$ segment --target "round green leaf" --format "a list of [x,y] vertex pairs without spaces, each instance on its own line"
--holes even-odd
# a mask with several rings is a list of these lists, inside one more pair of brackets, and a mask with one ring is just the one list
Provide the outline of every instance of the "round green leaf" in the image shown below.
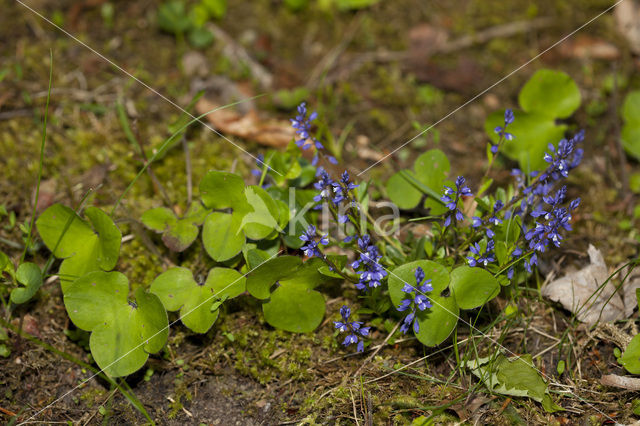
[[481,268],[477,267],[461,266],[452,271],[450,277],[451,281],[450,286],[451,291],[458,305],[461,309],[472,309],[481,306],[498,295],[500,289],[500,285],[496,278],[489,272]]
[[568,117],[579,108],[581,101],[581,95],[578,87],[571,77],[564,72],[545,69],[537,71],[523,87],[519,95],[519,103],[522,109],[529,113],[535,113],[552,119]]
[[421,267],[425,273],[426,279],[432,279],[431,284],[435,290],[429,296],[435,294],[437,288],[443,289],[447,287],[449,283],[449,273],[444,266],[432,261],[426,260],[420,260],[407,263],[396,268],[389,273],[388,283],[389,295],[396,308],[408,296],[402,290],[406,282],[414,287],[416,283],[415,276],[415,272],[418,267]]
[[634,374],[640,374],[640,334],[637,334],[631,341],[618,361],[629,373]]
[[269,301],[263,305],[263,310],[266,321],[274,327],[288,331],[302,333],[312,331],[320,325],[324,316],[325,310],[325,303],[324,298],[321,293],[302,286],[292,285],[282,285],[273,292]]
[[210,270],[205,286],[211,287],[216,298],[219,299],[230,299],[238,296],[246,291],[246,278],[237,271],[233,269],[216,267]]
[[21,304],[29,301],[41,286],[43,282],[41,270],[38,266],[30,262],[25,262],[20,265],[17,270],[15,276],[17,281],[25,286],[13,289],[10,296],[11,301],[15,304]]
[[[437,149],[433,149],[424,153],[417,158],[414,164],[414,169],[404,171],[421,183],[437,193],[441,193],[443,188],[444,183],[450,169],[450,164],[448,159],[442,151]],[[386,187],[389,198],[401,209],[411,209],[416,207],[421,199],[424,193],[415,183],[410,180],[401,172],[393,175],[387,182]],[[432,214],[439,214],[444,211],[440,202],[428,196],[425,202],[425,207],[433,209]]]
[[236,208],[246,204],[246,199],[244,195],[245,186],[242,178],[236,174],[218,171],[209,171],[202,180],[199,187],[202,200],[205,206],[213,209]]
[[215,260],[219,262],[230,259],[240,253],[245,242],[245,237],[240,228],[240,224],[242,219],[238,213],[231,214],[219,212],[212,212],[205,220],[203,228],[202,237],[205,249],[210,256]]
[[181,252],[190,247],[197,237],[199,232],[199,228],[187,219],[180,219],[163,233],[162,239],[166,246],[172,251]]
[[273,233],[274,229],[280,232],[281,228],[278,221],[281,216],[281,210],[279,206],[271,196],[262,188],[258,186],[250,186],[245,189],[245,194],[248,205],[250,206],[242,218],[241,226],[248,239],[259,240],[266,238]]
[[405,283],[415,285],[415,271],[419,266],[424,270],[426,279],[431,279],[433,290],[428,295],[433,307],[417,312],[419,331],[416,335],[417,339],[426,346],[435,346],[441,343],[449,336],[456,326],[458,319],[459,309],[454,298],[445,292],[449,283],[449,274],[445,267],[435,262],[424,260],[420,260],[405,264],[393,270],[389,275],[388,283],[390,296],[394,305],[397,307],[403,299],[407,297],[406,293],[402,292]]
[[211,311],[212,305],[218,301],[237,296],[245,291],[246,279],[236,271],[226,268],[212,268],[207,279],[204,283],[197,283],[189,269],[180,267],[172,268],[161,274],[151,283],[150,292],[156,295],[168,311],[175,311],[180,310],[180,316],[184,325],[196,333],[206,333],[217,319],[219,314],[218,310]]
[[[251,295],[259,299],[268,299],[271,293],[270,290],[274,283],[280,279],[290,274],[297,269],[302,262],[300,258],[296,256],[280,256],[266,261],[260,260],[256,265],[252,264],[250,266],[255,269],[251,270],[247,276],[247,280],[246,284],[247,290]],[[248,257],[251,257],[252,253],[251,251]]]
[[633,127],[640,127],[640,90],[630,92],[626,97],[622,109],[622,116],[626,124],[630,124],[635,126]]
[[47,247],[53,252],[55,256],[65,258],[59,271],[63,293],[71,282],[89,272],[99,270],[109,270],[115,267],[118,259],[122,236],[120,231],[109,216],[101,210],[95,207],[90,207],[86,209],[85,213],[91,225],[79,218],[73,210],[59,204],[55,204],[43,212],[36,222],[40,234]]
[[[396,204],[401,209],[408,210],[416,207],[424,194],[413,185],[400,173],[396,173],[390,177],[386,184],[387,194],[392,202]],[[408,172],[413,174],[413,172],[409,170]]]
[[640,160],[640,124],[638,125],[632,123],[628,123],[623,126],[621,133],[621,138],[623,146],[626,152],[637,160]]
[[154,231],[158,232],[162,232],[166,230],[169,226],[175,224],[177,219],[174,213],[169,209],[165,207],[161,207],[157,208],[154,208],[147,211],[141,216],[141,222],[148,228]]
[[[522,170],[528,173],[534,170],[544,170],[548,164],[544,161],[544,154],[548,149],[549,142],[556,145],[564,136],[567,125],[556,125],[555,120],[536,113],[529,114],[518,110],[514,110],[515,121],[508,126],[508,131],[514,135],[514,140],[504,142],[500,149],[503,154],[519,162]],[[495,126],[504,126],[504,110],[492,113],[485,122],[485,129],[490,138],[494,143],[498,143],[498,136],[494,131]]]
[[89,273],[70,284],[64,295],[64,303],[70,318],[79,328],[92,332],[90,339],[91,352],[98,366],[111,376],[123,376],[133,373],[144,365],[150,353],[155,353],[162,349],[168,337],[168,318],[160,300],[154,295],[146,293],[141,289],[137,290],[135,303],[128,301],[128,279],[119,272],[94,271]]

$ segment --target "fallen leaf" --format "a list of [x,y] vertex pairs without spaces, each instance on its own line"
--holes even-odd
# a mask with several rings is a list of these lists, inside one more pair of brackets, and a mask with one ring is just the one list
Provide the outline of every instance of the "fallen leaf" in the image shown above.
[[620,58],[620,50],[613,44],[604,40],[586,35],[581,35],[566,41],[559,46],[559,53],[566,57],[581,59],[590,59],[613,60]]
[[638,299],[635,291],[640,288],[640,270],[635,269],[628,273],[628,266],[627,268],[622,269],[618,275],[618,279],[623,280],[624,278],[623,289],[624,313],[626,318],[631,316],[638,305]]
[[609,322],[623,318],[624,304],[621,296],[616,292],[616,288],[611,279],[604,285],[609,275],[602,253],[591,244],[588,249],[591,264],[584,268],[567,274],[542,288],[542,295],[554,301],[561,303],[563,307],[576,315],[578,320],[590,325],[595,324],[598,320]]
[[[221,109],[211,113],[206,116],[207,121],[217,130],[223,133],[243,138],[264,145],[277,148],[284,148],[294,139],[295,135],[294,130],[288,121],[266,120],[262,119],[255,110],[251,110],[244,115],[230,109]],[[202,114],[221,106],[203,96],[196,104],[196,110],[198,114]]]
[[614,11],[618,31],[625,37],[629,44],[631,51],[637,54],[640,54],[640,6],[636,1],[630,0],[628,1],[620,2],[616,7]]
[[600,381],[602,385],[626,389],[629,390],[636,391],[640,390],[640,378],[625,376],[620,376],[613,374],[609,374],[601,377]]

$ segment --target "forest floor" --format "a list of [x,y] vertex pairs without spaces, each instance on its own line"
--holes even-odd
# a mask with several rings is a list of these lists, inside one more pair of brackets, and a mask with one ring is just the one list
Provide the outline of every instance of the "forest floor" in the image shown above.
[[[0,217],[0,249],[18,259],[24,232],[8,220],[11,213],[19,224],[31,219],[51,52],[53,56],[53,83],[39,212],[56,201],[75,207],[91,188],[89,203],[111,207],[143,164],[122,128],[115,104],[123,104],[137,138],[147,147],[157,147],[183,113],[155,91],[185,107],[198,87],[217,88],[220,103],[229,102],[228,92],[262,96],[239,108],[254,108],[261,116],[284,120],[294,115],[285,89],[308,87],[308,100],[334,135],[347,134],[340,160],[355,174],[418,133],[416,129],[435,122],[613,4],[604,0],[462,0],[449,2],[385,1],[356,12],[304,10],[294,13],[278,1],[230,1],[226,16],[215,25],[255,61],[248,66],[218,38],[210,48],[195,50],[185,41],[159,31],[154,18],[159,1],[113,1],[113,19],[104,16],[103,1],[37,0],[24,2],[155,90],[150,90],[14,0],[4,5],[0,20],[0,204],[9,214]],[[601,385],[603,374],[624,374],[614,355],[615,344],[572,320],[571,314],[539,295],[538,289],[548,274],[562,275],[570,266],[581,267],[588,263],[587,248],[592,243],[603,253],[608,265],[617,266],[637,255],[637,222],[631,216],[637,196],[630,193],[626,179],[639,165],[618,155],[619,105],[627,89],[640,86],[638,58],[633,57],[610,12],[468,104],[363,176],[379,190],[384,180],[427,148],[439,147],[450,157],[453,171],[476,183],[483,174],[487,115],[500,108],[517,107],[517,92],[538,68],[563,70],[577,82],[583,97],[581,109],[568,121],[572,129],[586,129],[585,160],[569,181],[570,194],[584,199],[563,247],[548,254],[538,277],[530,282],[531,297],[518,301],[518,315],[511,323],[498,323],[482,338],[461,325],[456,337],[476,339],[478,351],[490,350],[495,338],[512,352],[534,354],[534,364],[551,379],[551,396],[564,410],[549,415],[532,399],[491,395],[469,372],[457,371],[451,338],[437,348],[426,348],[414,339],[400,338],[382,347],[372,360],[341,347],[332,326],[344,297],[338,288],[329,297],[325,322],[312,334],[291,334],[266,325],[257,302],[247,297],[234,300],[206,335],[196,335],[180,324],[172,327],[167,348],[126,381],[158,424],[409,424],[420,416],[431,416],[435,424],[577,424],[634,423],[637,393]],[[146,419],[106,383],[96,379],[75,387],[93,373],[34,342],[9,331],[9,356],[0,359],[0,417],[15,413],[23,420],[38,413],[33,422],[86,424],[141,424]],[[145,175],[124,199],[117,222],[125,237],[118,267],[136,285],[147,285],[168,263],[186,263],[205,270],[201,247],[178,256],[155,252],[143,241],[136,217],[163,202],[158,187]],[[86,334],[75,330],[64,309],[58,281],[46,282],[33,302],[12,311],[12,324],[62,352],[91,363]],[[203,126],[193,126],[187,134],[194,183],[210,169],[231,170],[248,177],[255,160]],[[187,209],[185,152],[178,146],[152,168],[177,211]],[[243,149],[255,155],[267,149],[254,141],[233,138]],[[512,164],[501,158],[496,179],[507,182]],[[627,83],[610,91],[605,86],[615,72]],[[488,314],[505,309],[500,297],[490,304]],[[43,246],[33,257],[43,265],[49,253]],[[636,314],[619,324],[621,331],[632,327]],[[256,67],[272,79],[270,84],[256,76]],[[372,339],[380,344],[387,336],[377,330]],[[434,49],[428,61],[415,53]],[[558,361],[566,360],[567,370],[558,374]]]

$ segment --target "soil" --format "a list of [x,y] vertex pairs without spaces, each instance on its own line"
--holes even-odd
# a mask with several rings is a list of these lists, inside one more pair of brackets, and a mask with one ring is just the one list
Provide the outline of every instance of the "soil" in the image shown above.
[[[536,69],[548,67],[565,71],[576,81],[583,95],[582,107],[568,122],[572,129],[587,128],[586,158],[569,183],[570,196],[584,199],[564,247],[549,253],[538,276],[516,303],[520,314],[514,322],[501,321],[488,331],[512,352],[534,354],[536,366],[553,380],[553,399],[566,410],[550,414],[533,400],[490,395],[468,371],[457,376],[451,339],[436,348],[425,348],[414,340],[401,338],[382,348],[372,360],[341,347],[331,326],[344,299],[355,300],[355,293],[346,286],[328,289],[327,318],[315,333],[296,335],[273,329],[264,322],[259,304],[247,296],[231,302],[207,335],[195,335],[180,324],[171,328],[168,346],[125,382],[157,424],[269,425],[274,424],[410,424],[416,417],[433,415],[434,424],[576,424],[631,423],[637,420],[635,393],[599,385],[602,374],[625,374],[614,357],[614,344],[573,323],[570,314],[540,297],[537,290],[547,274],[586,264],[588,243],[596,244],[612,266],[637,256],[637,221],[631,215],[637,196],[629,192],[623,178],[638,169],[638,163],[617,156],[618,106],[626,91],[640,86],[639,63],[617,31],[613,14],[607,13],[579,33],[612,44],[616,58],[584,58],[567,49],[554,49],[438,124],[435,131],[417,140],[364,175],[379,194],[387,177],[401,167],[409,167],[420,152],[435,146],[447,152],[453,171],[476,183],[483,175],[485,144],[484,118],[497,108],[517,106],[517,92]],[[273,87],[266,88],[218,41],[198,52],[204,60],[205,73],[188,75],[183,56],[194,50],[187,42],[158,30],[155,17],[159,2],[86,0],[82,2],[33,0],[28,5],[181,106],[190,103],[192,89],[211,75],[221,76],[243,94],[268,94],[253,101],[257,110],[266,117],[287,119],[293,112],[271,95],[279,90],[309,86],[309,100],[334,136],[350,127],[341,160],[355,174],[374,162],[363,152],[385,155],[418,133],[411,123],[432,124],[612,4],[604,0],[461,0],[449,2],[383,1],[359,11],[319,10],[316,5],[294,13],[279,1],[234,0],[216,25],[274,77]],[[110,208],[144,162],[123,131],[115,105],[123,103],[137,138],[148,150],[159,145],[182,114],[176,108],[16,2],[8,2],[0,17],[0,205],[20,223],[31,220],[51,53],[53,57],[53,83],[39,211],[58,201],[76,208],[91,188],[86,203]],[[0,414],[7,422],[14,413],[23,421],[80,424],[143,424],[149,421],[120,394],[87,369],[9,330],[9,356],[0,359]],[[117,220],[126,239],[117,268],[136,286],[146,286],[171,263],[206,271],[203,250],[198,246],[180,255],[167,253],[158,237],[147,233],[135,222],[145,210],[162,203],[162,190],[146,175],[125,196]],[[74,328],[65,311],[57,279],[45,283],[35,300],[10,312],[12,325],[82,362],[91,363],[87,334]],[[210,169],[231,170],[247,176],[255,161],[203,127],[193,127],[187,134],[195,183]],[[447,33],[450,41],[516,21],[530,22],[539,17],[549,18],[549,25],[441,53],[402,60],[388,52],[410,52],[412,36],[429,45],[438,43],[438,31]],[[152,168],[177,211],[187,210],[185,154],[178,146]],[[0,250],[19,260],[25,233],[0,215]],[[605,90],[603,81],[615,71],[629,82],[614,93]],[[499,297],[480,318],[483,326],[506,307],[507,299]],[[42,266],[50,255],[40,242],[27,257]],[[512,163],[500,158],[495,180],[507,183]],[[253,142],[233,139],[251,154],[266,150]],[[487,354],[496,345],[489,339],[477,339],[477,351]],[[371,340],[380,344],[386,337],[385,325],[377,326]],[[114,6],[113,20],[104,17],[104,4]],[[469,338],[469,328],[459,327],[457,339]],[[558,361],[567,361],[568,371],[558,373]],[[361,380],[353,381],[351,376],[363,366]],[[2,286],[0,295],[6,299],[11,288]],[[565,330],[569,330],[562,344],[555,346]],[[424,360],[390,374],[424,356]]]

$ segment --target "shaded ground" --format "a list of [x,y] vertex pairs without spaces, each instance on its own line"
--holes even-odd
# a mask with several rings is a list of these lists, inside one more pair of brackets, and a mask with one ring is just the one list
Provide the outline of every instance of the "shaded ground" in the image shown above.
[[[549,349],[570,323],[570,316],[536,296],[519,302],[520,316],[491,328],[491,336],[516,353],[540,354],[535,365],[553,378],[555,391],[571,391],[574,397],[553,395],[567,411],[549,415],[535,402],[491,396],[477,389],[467,396],[476,380],[467,374],[448,382],[455,363],[450,340],[437,349],[427,349],[408,338],[385,347],[363,370],[363,380],[354,385],[348,378],[363,365],[365,357],[346,355],[334,337],[331,324],[344,297],[355,297],[347,287],[329,289],[328,317],[316,334],[290,335],[265,325],[258,305],[248,298],[234,302],[206,336],[194,336],[180,324],[171,329],[169,346],[127,381],[152,417],[162,424],[205,424],[354,423],[354,412],[360,422],[404,424],[460,397],[467,397],[445,409],[436,409],[436,424],[464,420],[486,424],[601,424],[609,417],[631,423],[633,394],[605,389],[597,382],[602,374],[618,372],[611,344],[594,338],[586,329],[576,328],[563,346]],[[209,74],[226,76],[247,94],[310,85],[310,99],[335,136],[353,124],[342,155],[352,173],[372,163],[362,148],[384,154],[416,134],[411,123],[431,124],[603,10],[611,1],[517,1],[471,0],[433,4],[404,0],[383,3],[356,13],[306,11],[292,13],[278,2],[230,2],[228,14],[218,25],[273,74],[274,88],[266,89],[250,78],[247,68],[227,56],[219,42],[202,52]],[[0,18],[0,72],[7,71],[0,83],[0,202],[21,222],[29,219],[40,143],[41,117],[48,82],[50,49],[54,58],[54,85],[44,167],[43,206],[59,201],[75,207],[90,188],[96,189],[87,202],[110,207],[135,175],[142,162],[121,128],[114,104],[121,99],[134,123],[134,132],[146,147],[158,147],[181,112],[19,5],[9,1]],[[569,124],[588,128],[585,161],[571,181],[570,191],[585,200],[576,219],[576,228],[560,251],[551,255],[543,273],[586,262],[586,245],[596,242],[612,266],[636,254],[635,225],[617,226],[629,216],[634,201],[622,190],[615,142],[616,116],[614,97],[603,90],[603,81],[615,69],[629,79],[629,87],[638,87],[637,64],[616,32],[613,17],[608,13],[583,31],[591,36],[612,43],[619,53],[615,60],[583,59],[557,48],[437,126],[439,136],[421,139],[367,174],[378,190],[385,177],[428,147],[437,146],[448,153],[454,171],[472,180],[481,176],[486,138],[483,128],[485,117],[496,108],[517,106],[516,92],[535,70],[547,66],[565,71],[576,80],[583,94],[583,106]],[[99,2],[52,2],[41,0],[27,3],[182,106],[188,104],[195,77],[187,75],[181,58],[192,48],[157,30],[153,16],[159,3],[150,1],[114,2],[116,13],[111,27],[100,14]],[[0,408],[28,417],[74,388],[92,374],[31,342],[11,336],[11,356],[0,359]],[[147,209],[161,204],[159,191],[146,176],[138,182],[124,201],[119,224],[124,234],[136,237],[124,244],[118,267],[135,285],[148,285],[169,261],[205,271],[207,266],[200,247],[178,256],[153,251],[157,241],[145,245],[142,231],[131,222]],[[106,384],[94,379],[43,411],[35,420],[98,424],[106,417],[111,424],[144,423],[144,418]],[[424,23],[448,33],[450,41],[514,21],[530,22],[539,17],[550,17],[549,25],[433,56],[428,63],[399,60],[390,53],[407,51],[411,30]],[[70,327],[57,282],[45,284],[36,301],[14,312],[12,318],[26,316],[22,328],[59,349],[89,363],[80,332],[72,339],[63,332]],[[195,126],[188,134],[194,183],[209,169],[234,170],[247,176],[254,160],[204,128]],[[153,168],[169,199],[180,209],[186,208],[184,153],[178,147]],[[21,252],[5,242],[21,245],[23,235],[16,226],[0,228],[0,248],[17,258]],[[255,100],[258,110],[270,116],[285,118],[292,114],[268,96]],[[571,369],[559,376],[556,368],[559,359],[570,360]],[[265,149],[249,141],[236,141],[251,153]],[[489,308],[495,316],[507,302],[499,300]],[[396,374],[385,375],[422,357],[428,357]],[[493,342],[479,338],[479,350],[490,350]],[[386,337],[382,327],[372,335],[377,343]],[[34,253],[36,261],[45,263],[46,249]],[[501,179],[507,180],[510,164],[502,164]],[[468,338],[469,330],[461,327],[457,339]]]

